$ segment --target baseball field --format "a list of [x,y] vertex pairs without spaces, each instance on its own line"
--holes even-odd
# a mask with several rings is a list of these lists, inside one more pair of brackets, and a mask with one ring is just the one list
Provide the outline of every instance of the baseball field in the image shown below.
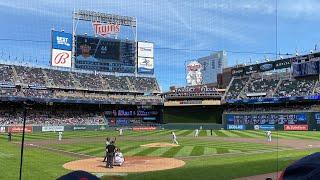
[[[45,133],[34,133],[26,134],[26,146],[24,154],[23,179],[54,179],[71,171],[70,167],[75,169],[88,168],[90,160],[98,164],[97,166],[103,171],[105,165],[101,162],[104,155],[105,137],[116,137],[116,144],[122,151],[126,159],[124,166],[107,169],[103,172],[92,170],[95,174],[103,179],[177,179],[181,177],[185,179],[232,179],[279,171],[292,162],[306,155],[319,151],[320,147],[320,132],[313,131],[301,132],[285,131],[273,132],[273,142],[267,142],[264,131],[214,130],[212,136],[210,130],[201,130],[198,137],[194,137],[194,130],[175,130],[180,146],[171,146],[171,130],[157,130],[140,132],[124,131],[124,136],[119,137],[117,131],[82,131],[64,132],[62,141],[57,141],[58,133],[53,132]],[[19,177],[20,146],[21,134],[13,134],[13,142],[8,142],[6,134],[0,134],[0,179],[15,179]],[[159,171],[140,172],[148,169],[147,164],[158,159],[157,166],[161,166]],[[171,167],[171,159],[181,163],[175,167]],[[140,170],[136,169],[139,165]]]

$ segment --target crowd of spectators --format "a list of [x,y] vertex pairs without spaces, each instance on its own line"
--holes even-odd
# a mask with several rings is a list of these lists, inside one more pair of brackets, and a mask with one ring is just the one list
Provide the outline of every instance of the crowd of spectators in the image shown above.
[[274,96],[279,97],[286,97],[299,96],[303,96],[312,95],[314,87],[315,87],[316,81],[315,79],[287,79],[282,81],[275,94],[274,95]]
[[15,84],[14,81],[15,81],[14,78],[15,77],[12,69],[11,66],[5,65],[0,65],[0,84],[14,85]]
[[157,82],[155,78],[149,77],[121,76],[101,74],[96,72],[92,73],[73,71],[69,71],[53,69],[34,68],[25,66],[7,65],[0,64],[0,84],[15,85],[20,84],[28,86],[53,87],[57,88],[74,89],[86,89],[98,91],[108,91],[143,92],[154,92],[161,93]]
[[233,79],[232,83],[229,88],[227,92],[226,93],[226,99],[237,99],[237,98],[242,90],[245,86],[248,80],[248,77],[243,77],[245,78],[241,78]]
[[225,99],[245,99],[273,97],[290,97],[303,96],[316,95],[320,94],[320,86],[318,78],[312,77],[304,77],[296,78],[289,76],[288,77],[286,73],[280,74],[262,75],[264,74],[253,74],[250,76],[239,78],[234,78],[226,92]]
[[[24,66],[6,65],[0,64],[0,69],[3,73],[0,73],[0,96],[17,96],[43,98],[52,98],[75,99],[98,100],[120,103],[129,103],[142,101],[147,102],[161,102],[161,99],[152,94],[160,94],[160,89],[155,78],[147,77],[123,76],[109,75],[98,73],[91,73],[67,71],[53,69],[33,68]],[[149,96],[141,98],[139,94],[151,93],[153,93]]]
[[[62,111],[34,110],[30,109],[27,114],[26,121],[26,125],[39,125],[43,126],[50,125],[93,125],[106,124],[102,114],[90,112],[80,111]],[[0,112],[0,125],[6,126],[9,125],[21,125],[23,122],[23,115],[22,111],[18,110],[13,110],[5,109],[7,110],[2,109]]]

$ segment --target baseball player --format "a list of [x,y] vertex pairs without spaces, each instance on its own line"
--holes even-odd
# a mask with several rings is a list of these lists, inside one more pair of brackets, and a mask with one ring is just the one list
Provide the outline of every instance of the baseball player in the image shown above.
[[64,133],[60,132],[58,134],[58,140],[61,141],[62,139],[62,134]]
[[195,132],[194,137],[198,137],[199,133],[199,130],[197,129],[195,129]]
[[119,148],[117,148],[115,153],[114,164],[114,165],[119,166],[121,166],[124,162],[125,160],[122,153],[121,152]]
[[8,133],[8,141],[11,142],[12,140],[12,134],[10,130]]
[[273,141],[272,140],[272,135],[271,131],[267,131],[266,134],[268,143],[269,142]]
[[119,136],[122,136],[123,134],[123,129],[121,127],[119,130]]
[[177,140],[177,138],[174,132],[172,132],[172,142],[173,144],[177,144],[178,145],[179,144]]

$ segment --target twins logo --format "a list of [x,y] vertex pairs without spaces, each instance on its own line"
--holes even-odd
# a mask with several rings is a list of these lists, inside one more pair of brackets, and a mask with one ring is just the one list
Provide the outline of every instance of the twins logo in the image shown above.
[[94,30],[95,34],[97,34],[101,36],[105,37],[109,34],[118,34],[120,31],[120,25],[116,24],[104,24],[99,22],[96,22],[92,23]]
[[55,56],[54,61],[55,64],[65,64],[67,60],[65,60],[69,58],[69,54],[65,52],[60,52],[62,53],[59,53]]

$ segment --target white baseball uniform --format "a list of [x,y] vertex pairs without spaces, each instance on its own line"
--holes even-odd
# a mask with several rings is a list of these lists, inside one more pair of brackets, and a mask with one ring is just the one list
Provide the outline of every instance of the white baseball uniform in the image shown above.
[[174,132],[172,132],[172,140],[173,144],[178,144],[177,138]]
[[62,139],[62,132],[59,132],[59,135],[58,138],[60,142]]
[[193,136],[198,137],[199,133],[199,130],[197,128],[195,131],[195,135]]

